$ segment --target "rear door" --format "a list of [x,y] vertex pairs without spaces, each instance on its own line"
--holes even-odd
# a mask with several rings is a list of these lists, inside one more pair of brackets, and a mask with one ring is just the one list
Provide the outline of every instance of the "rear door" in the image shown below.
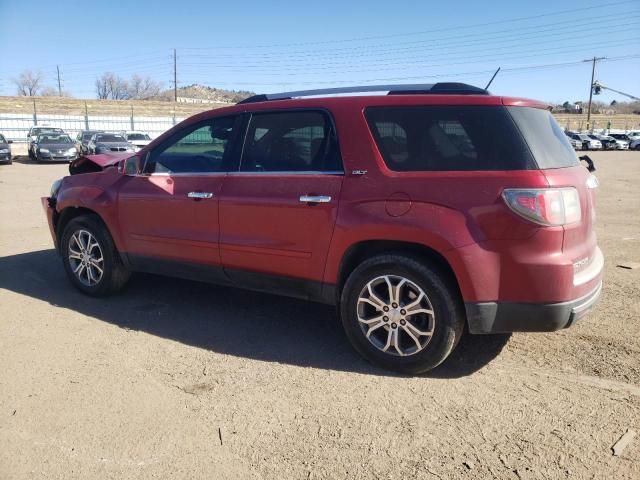
[[[238,157],[234,147],[239,117],[222,117],[205,121],[186,127],[151,152],[143,175],[127,177],[119,193],[119,217],[128,255],[134,267],[143,270],[158,271],[163,264],[175,269],[198,266],[218,266],[222,275],[218,242],[219,238],[218,199],[226,173],[231,169],[236,169]],[[180,273],[167,271],[172,274]]]
[[[220,196],[220,255],[227,275],[241,285],[252,288],[261,288],[268,277],[286,277],[321,282],[328,248],[336,219],[343,174],[342,165],[332,120],[327,112],[315,110],[297,110],[254,113],[249,117],[239,172],[228,174]],[[300,290],[306,289],[305,284],[299,283]]]

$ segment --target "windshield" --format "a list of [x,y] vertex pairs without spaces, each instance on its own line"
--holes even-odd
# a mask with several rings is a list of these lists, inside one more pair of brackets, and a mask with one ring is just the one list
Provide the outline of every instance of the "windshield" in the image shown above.
[[124,143],[127,141],[121,135],[103,134],[101,135],[97,135],[96,138],[96,142],[112,142],[110,143],[120,142]]
[[0,143],[6,143],[6,140],[4,136],[0,134]]
[[127,136],[127,140],[150,140],[150,139],[149,135],[145,134],[142,134],[136,133],[134,134],[128,134]]
[[82,133],[82,139],[83,141],[87,141],[91,139],[91,137],[95,134],[92,132]]
[[68,135],[57,135],[53,133],[49,133],[47,134],[43,134],[38,137],[38,143],[49,144],[64,144],[73,143],[71,139]]
[[572,167],[578,164],[578,160],[574,151],[566,136],[549,111],[530,107],[507,107],[525,139],[540,169]]

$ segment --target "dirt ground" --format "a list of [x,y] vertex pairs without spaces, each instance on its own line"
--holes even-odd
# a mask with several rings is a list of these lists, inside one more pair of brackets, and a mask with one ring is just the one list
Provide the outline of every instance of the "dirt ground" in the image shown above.
[[[0,168],[0,479],[124,478],[289,479],[349,478],[366,479],[448,479],[640,478],[640,269],[622,269],[615,265],[640,260],[640,152],[593,153],[601,183],[597,212],[597,229],[606,260],[604,294],[596,310],[573,328],[557,333],[465,338],[451,358],[428,376],[406,378],[373,368],[358,357],[345,339],[332,308],[290,299],[146,275],[135,275],[125,292],[106,300],[85,297],[72,288],[53,249],[38,197],[48,194],[51,182],[65,173],[67,165],[33,165],[21,161]],[[629,427],[639,434],[620,456],[612,456],[611,447]]]

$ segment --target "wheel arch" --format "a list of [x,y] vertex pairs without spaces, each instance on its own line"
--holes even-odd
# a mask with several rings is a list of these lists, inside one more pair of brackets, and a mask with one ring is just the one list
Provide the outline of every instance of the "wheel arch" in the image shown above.
[[379,254],[398,254],[413,257],[425,262],[439,271],[451,285],[455,287],[455,293],[462,302],[462,295],[458,279],[448,260],[438,251],[426,245],[420,243],[392,240],[364,240],[351,245],[344,253],[340,262],[336,287],[336,293],[338,298],[340,297],[343,287],[350,273],[361,263],[365,260]]
[[77,206],[68,206],[60,211],[54,218],[54,222],[56,234],[56,244],[60,250],[63,232],[65,228],[71,220],[83,216],[92,216],[98,219],[110,234],[112,239],[115,239],[109,227],[100,214],[90,208]]

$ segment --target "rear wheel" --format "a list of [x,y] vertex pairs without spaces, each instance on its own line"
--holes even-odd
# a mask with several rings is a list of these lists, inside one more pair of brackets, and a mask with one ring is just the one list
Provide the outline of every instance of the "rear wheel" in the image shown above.
[[444,361],[459,341],[464,327],[464,313],[455,287],[443,273],[412,257],[391,254],[373,257],[359,265],[348,278],[342,291],[340,308],[342,321],[347,335],[356,350],[366,359],[377,366],[405,373],[415,374],[430,370]]
[[108,231],[101,221],[96,216],[88,215],[72,219],[65,227],[61,240],[60,249],[65,270],[72,283],[84,293],[94,296],[103,296],[120,290],[126,283],[131,273],[123,264]]

